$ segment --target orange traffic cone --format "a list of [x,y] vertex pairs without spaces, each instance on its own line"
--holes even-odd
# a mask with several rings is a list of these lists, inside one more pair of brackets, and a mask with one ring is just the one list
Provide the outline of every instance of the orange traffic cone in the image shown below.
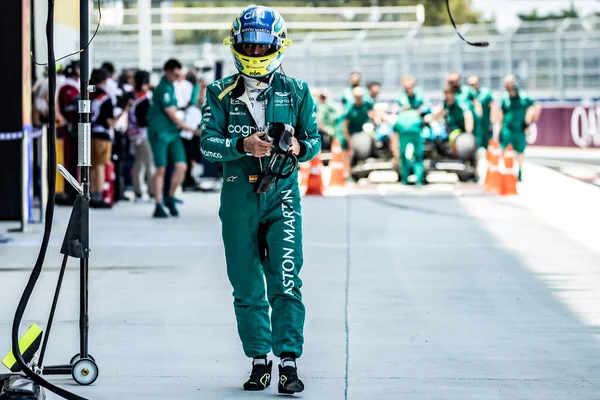
[[344,159],[342,149],[340,143],[338,139],[334,139],[331,146],[331,158],[329,164],[331,175],[329,185],[329,187],[344,187],[346,183],[344,167]]
[[502,188],[501,195],[517,195],[517,177],[514,172],[515,153],[511,144],[509,144],[506,149],[504,153],[504,168],[502,176]]
[[501,154],[499,143],[495,140],[489,140],[487,155],[488,166],[488,170],[486,175],[485,188],[485,193],[492,194],[501,194],[502,188],[502,177],[499,166],[499,161]]
[[308,178],[307,188],[306,195],[323,195],[324,187],[323,189],[322,171],[323,165],[320,154],[312,160],[310,164],[310,170]]

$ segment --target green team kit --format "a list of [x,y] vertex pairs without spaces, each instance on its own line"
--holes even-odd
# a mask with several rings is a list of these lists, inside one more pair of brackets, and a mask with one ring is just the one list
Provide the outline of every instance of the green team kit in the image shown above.
[[421,90],[416,87],[412,96],[408,95],[405,90],[401,92],[397,100],[399,106],[404,109],[410,109],[417,110],[425,104],[424,96]]
[[353,88],[351,87],[347,87],[342,91],[341,96],[341,103],[344,109],[344,111],[347,110],[354,101],[354,97],[352,93]]
[[344,125],[347,120],[348,124],[348,129],[351,136],[363,130],[363,125],[370,121],[369,113],[373,108],[373,103],[368,101],[363,101],[362,106],[357,106],[353,102],[342,117],[341,128],[340,143],[343,150],[348,150],[348,145],[347,140],[344,134]]
[[526,116],[527,110],[534,105],[534,101],[524,92],[518,92],[518,96],[512,97],[506,92],[501,101],[501,109],[504,115],[500,139],[501,148],[506,148],[507,144],[512,144],[514,149],[518,153],[524,153],[526,146],[526,136],[525,132]]
[[479,130],[480,136],[480,147],[487,149],[489,141],[491,138],[491,119],[490,121],[491,113],[491,106],[493,101],[493,97],[491,91],[486,88],[481,88],[477,93],[477,97],[481,104],[482,108],[482,114],[480,120]]
[[[341,104],[345,112],[354,104],[355,100],[353,93],[353,87],[347,87],[342,91],[341,96]],[[368,94],[366,90],[363,96],[363,102],[368,102],[373,104],[374,102],[372,98]]]
[[[234,305],[240,337],[247,357],[255,357],[273,352],[277,356],[283,353],[293,353],[298,357],[302,354],[305,311],[300,290],[302,283],[299,274],[303,263],[302,242],[302,217],[297,171],[263,195],[255,194],[254,187],[263,167],[269,162],[269,156],[261,159],[247,155],[243,148],[243,139],[256,132],[258,128],[245,101],[243,78],[238,74],[216,81],[209,86],[202,109],[201,153],[210,161],[223,163],[224,182],[221,194],[220,216],[227,263],[228,276],[234,289]],[[266,102],[266,123],[281,122],[293,126],[302,150],[297,161],[304,162],[316,157],[321,148],[314,103],[306,83],[275,72],[271,84],[261,95]],[[267,257],[260,257],[259,246],[268,247]],[[266,277],[268,304],[265,298],[264,277]],[[273,313],[269,319],[269,302]]]
[[336,127],[338,120],[339,113],[336,107],[332,104],[326,101],[325,103],[317,105],[317,116],[321,121],[325,129],[330,136],[334,135]]
[[[478,99],[476,91],[471,87],[464,84],[456,94],[456,104],[464,106],[470,111],[473,117],[473,133],[477,141],[478,147],[481,147],[482,136],[481,127],[481,116],[477,113],[475,108],[474,101]],[[463,121],[462,131],[464,132],[465,127]]]
[[424,140],[422,136],[423,120],[419,112],[411,109],[406,111],[401,112],[393,127],[393,131],[399,135],[400,149],[400,158],[401,178],[403,183],[408,183],[408,177],[410,174],[410,160],[407,159],[406,154],[407,148],[410,143],[414,149],[413,155],[414,159],[413,167],[417,179],[417,184],[424,184],[424,167],[423,163],[424,149]]
[[460,132],[466,132],[464,113],[472,110],[470,108],[466,103],[462,102],[458,102],[458,97],[454,103],[455,104],[449,105],[445,100],[443,104],[446,114],[446,126],[448,131],[452,132],[456,130],[460,130]]
[[160,167],[166,167],[169,157],[173,163],[182,162],[186,162],[186,158],[185,149],[181,140],[179,130],[177,126],[164,111],[166,108],[173,107],[177,108],[177,101],[173,84],[169,82],[163,77],[153,92],[152,101],[148,111],[148,139],[151,146],[155,166]]

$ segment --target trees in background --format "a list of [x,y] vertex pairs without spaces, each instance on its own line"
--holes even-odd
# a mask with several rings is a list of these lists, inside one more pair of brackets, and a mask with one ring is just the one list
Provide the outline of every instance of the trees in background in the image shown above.
[[537,9],[533,9],[532,11],[528,13],[518,14],[519,19],[522,21],[541,21],[561,19],[570,18],[579,18],[579,13],[575,8],[573,0],[571,0],[569,8],[562,9],[558,12],[542,14]]
[[[280,0],[271,4],[275,7],[296,6],[328,7],[335,6],[361,6],[365,7],[372,6],[409,6],[419,4],[423,4],[425,8],[425,25],[430,26],[449,25],[450,21],[447,14],[445,0]],[[476,23],[481,21],[480,14],[472,8],[471,0],[450,0],[451,9],[454,18],[457,24],[472,23]],[[247,1],[219,1],[197,0],[189,0],[185,1],[177,1],[173,3],[177,6],[238,6],[243,7],[249,4]]]

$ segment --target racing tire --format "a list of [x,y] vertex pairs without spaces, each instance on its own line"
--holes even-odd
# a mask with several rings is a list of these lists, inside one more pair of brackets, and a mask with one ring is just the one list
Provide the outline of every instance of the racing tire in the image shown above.
[[468,182],[476,176],[474,174],[466,173],[457,173],[458,178],[461,183],[465,183]]
[[467,161],[476,158],[477,148],[475,136],[471,133],[462,133],[456,137],[453,147],[453,151],[455,158],[463,161]]
[[363,161],[367,159],[372,156],[374,150],[375,144],[373,139],[368,133],[360,132],[362,133],[357,133],[352,136],[352,142],[353,158],[357,161]]

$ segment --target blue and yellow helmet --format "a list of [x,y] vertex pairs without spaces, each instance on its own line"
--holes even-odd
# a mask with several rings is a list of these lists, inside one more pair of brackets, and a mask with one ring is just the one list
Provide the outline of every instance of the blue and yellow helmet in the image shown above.
[[[252,5],[242,11],[233,23],[229,37],[224,40],[223,44],[230,46],[233,56],[235,65],[239,72],[249,77],[258,78],[270,75],[280,66],[284,56],[285,49],[293,44],[287,37],[287,28],[283,17],[277,12],[269,7]],[[259,56],[249,55],[245,50],[246,45],[261,45],[270,46],[265,54]]]

